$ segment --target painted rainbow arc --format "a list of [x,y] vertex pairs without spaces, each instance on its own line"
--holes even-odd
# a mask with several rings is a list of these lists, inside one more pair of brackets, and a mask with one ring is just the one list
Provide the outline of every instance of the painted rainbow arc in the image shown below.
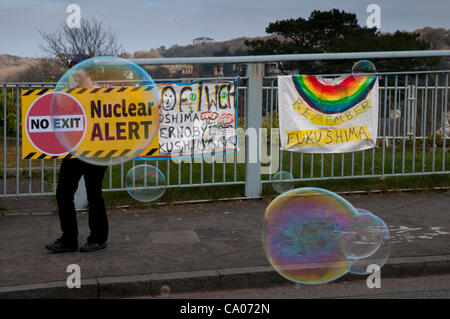
[[376,76],[358,76],[358,80],[353,76],[349,76],[343,79],[342,81],[335,85],[334,84],[328,85],[321,82],[318,76],[310,75],[293,75],[292,78],[295,86],[300,95],[307,104],[312,108],[322,113],[331,114],[343,112],[351,108],[365,99],[374,85],[376,80]]

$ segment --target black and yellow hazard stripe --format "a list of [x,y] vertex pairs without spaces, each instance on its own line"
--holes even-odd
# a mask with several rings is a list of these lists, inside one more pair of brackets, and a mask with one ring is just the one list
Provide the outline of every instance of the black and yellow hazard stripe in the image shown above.
[[[111,93],[124,92],[128,91],[135,92],[140,91],[138,90],[146,91],[152,88],[154,86],[135,86],[131,87],[107,87],[87,89],[83,88],[79,88],[63,89],[59,91],[74,95],[86,93],[88,94],[101,93]],[[43,89],[31,89],[22,91],[22,96],[28,96],[32,95],[39,96],[44,94],[55,90],[48,88]]]
[[53,159],[70,158],[74,157],[74,154],[71,154],[71,153],[58,156],[50,155],[44,153],[36,152],[31,152],[22,158],[25,159]]
[[140,149],[131,154],[132,149],[126,149],[120,152],[116,149],[111,150],[107,151],[102,150],[88,151],[84,151],[80,154],[76,154],[76,152],[72,152],[70,153],[57,156],[47,154],[39,152],[31,152],[24,156],[23,159],[57,159],[77,157],[90,158],[107,158],[122,157],[131,156],[135,157],[140,156],[150,156],[154,154],[158,151],[158,148],[151,148],[147,153],[143,153],[146,149]]

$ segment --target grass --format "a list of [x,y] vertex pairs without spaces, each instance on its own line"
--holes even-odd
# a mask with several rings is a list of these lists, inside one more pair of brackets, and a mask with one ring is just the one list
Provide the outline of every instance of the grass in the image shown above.
[[[40,160],[36,159],[30,160],[26,160],[22,159],[22,152],[21,141],[19,145],[19,149],[17,149],[16,139],[8,138],[6,146],[6,168],[16,168],[17,154],[17,150],[19,151],[19,168],[28,170],[31,165],[31,168],[41,168],[42,161],[44,161],[44,167],[53,167],[53,160]],[[0,166],[1,170],[0,173],[0,177],[3,177],[4,158],[3,154],[4,150],[3,138],[1,138],[0,147]],[[56,166],[59,167],[61,160],[57,159],[56,162]]]
[[8,208],[1,200],[0,202],[0,212],[7,211],[8,209]]

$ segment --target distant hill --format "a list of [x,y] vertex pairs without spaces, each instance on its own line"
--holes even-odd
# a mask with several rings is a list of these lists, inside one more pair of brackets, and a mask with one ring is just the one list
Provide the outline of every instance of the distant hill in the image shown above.
[[[431,44],[430,49],[435,50],[450,50],[450,29],[436,28],[428,27],[424,27],[426,28],[419,29],[413,32],[419,33],[421,39],[425,40]],[[450,58],[448,57],[442,59],[438,65],[439,68],[444,69],[450,69]]]
[[16,75],[27,69],[28,67],[37,63],[37,59],[23,58],[18,56],[8,55],[0,55],[0,81],[15,81]]
[[243,37],[239,38],[221,42],[210,43],[198,45],[193,45],[181,46],[175,45],[167,49],[163,49],[159,51],[164,57],[192,57],[215,56],[231,56],[248,55],[247,46],[245,45],[245,41],[251,39]]

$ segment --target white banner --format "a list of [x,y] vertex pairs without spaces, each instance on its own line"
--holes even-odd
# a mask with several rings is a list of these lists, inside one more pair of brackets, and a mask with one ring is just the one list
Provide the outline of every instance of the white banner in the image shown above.
[[363,150],[374,147],[376,143],[378,123],[378,79],[374,76],[344,76],[332,79],[309,75],[278,76],[278,91],[280,135],[282,149],[295,152],[316,153],[337,153]]
[[150,157],[155,158],[166,158],[200,156],[209,155],[237,150],[237,138],[236,134],[237,122],[237,79],[232,81],[206,81],[189,83],[167,82],[157,82],[158,94],[160,98],[159,121],[159,154]]

